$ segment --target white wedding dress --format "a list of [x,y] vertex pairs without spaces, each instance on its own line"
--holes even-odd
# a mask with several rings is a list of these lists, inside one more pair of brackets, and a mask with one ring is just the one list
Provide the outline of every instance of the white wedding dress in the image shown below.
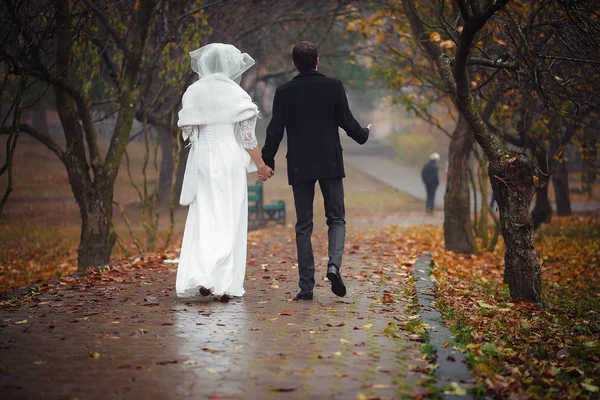
[[[190,195],[191,201],[185,226],[176,280],[176,292],[178,297],[188,297],[197,295],[201,285],[207,288],[215,295],[243,296],[244,292],[243,284],[246,266],[248,209],[247,186],[247,170],[250,157],[245,148],[254,149],[258,144],[254,132],[256,117],[234,124],[216,124],[182,127],[184,136],[189,138],[191,145],[184,181],[184,187],[192,187],[196,192]],[[194,185],[186,185],[186,179],[193,180]]]

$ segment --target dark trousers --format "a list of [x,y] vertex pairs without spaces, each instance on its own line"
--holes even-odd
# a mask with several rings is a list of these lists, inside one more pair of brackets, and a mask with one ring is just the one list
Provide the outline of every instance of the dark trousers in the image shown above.
[[435,193],[438,185],[436,184],[434,185],[426,185],[427,198],[426,199],[426,212],[429,213],[433,213],[434,207],[434,205]]
[[[311,238],[313,230],[313,206],[316,180],[300,181],[292,185],[297,219],[295,230],[298,259],[299,279],[299,286],[302,292],[311,292],[315,284],[314,275],[315,269]],[[341,267],[345,236],[345,214],[344,195],[342,178],[322,179],[318,180],[324,200],[325,212],[328,228],[328,252],[329,258],[328,265],[333,264],[339,268]]]

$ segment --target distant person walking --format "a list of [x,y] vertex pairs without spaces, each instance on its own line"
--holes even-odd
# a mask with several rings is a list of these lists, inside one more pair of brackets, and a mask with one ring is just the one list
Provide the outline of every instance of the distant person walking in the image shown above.
[[433,214],[434,206],[435,193],[437,188],[439,184],[439,168],[438,163],[440,156],[436,151],[429,156],[430,159],[424,166],[421,173],[421,176],[426,188],[427,197],[426,202],[426,213]]

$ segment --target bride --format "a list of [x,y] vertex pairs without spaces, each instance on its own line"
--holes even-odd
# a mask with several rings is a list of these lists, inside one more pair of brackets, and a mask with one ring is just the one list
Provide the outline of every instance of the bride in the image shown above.
[[234,296],[242,296],[246,264],[248,207],[247,190],[247,173],[259,170],[259,179],[264,181],[273,175],[273,171],[263,161],[254,132],[259,108],[239,85],[243,73],[254,65],[255,61],[247,54],[228,44],[212,43],[190,53],[192,70],[198,74],[200,79],[188,87],[182,98],[182,109],[179,113],[178,125],[182,130],[183,139],[189,141],[189,152],[180,200],[180,204],[189,205],[176,280],[176,292],[178,297],[190,297],[200,292],[201,296],[218,295],[224,303]]

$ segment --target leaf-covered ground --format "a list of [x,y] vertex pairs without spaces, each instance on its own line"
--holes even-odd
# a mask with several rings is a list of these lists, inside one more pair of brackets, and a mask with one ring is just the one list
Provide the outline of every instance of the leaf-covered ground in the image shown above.
[[336,398],[367,399],[431,398],[433,391],[418,384],[427,380],[427,361],[422,359],[420,337],[400,327],[415,320],[411,270],[421,247],[406,244],[391,238],[397,228],[376,228],[349,226],[343,272],[349,294],[344,298],[334,297],[325,278],[327,246],[325,229],[320,228],[315,231],[316,280],[315,301],[297,302],[289,300],[297,291],[297,270],[293,229],[280,227],[250,233],[245,297],[224,304],[208,298],[178,299],[174,294],[176,266],[163,261],[177,256],[177,251],[129,260],[81,277],[64,277],[57,283],[42,285],[39,290],[24,296],[0,302],[0,398],[94,398],[99,395],[126,399],[153,398],[220,398],[243,399]]
[[429,240],[435,265],[432,274],[437,283],[438,306],[457,338],[460,348],[466,351],[475,377],[482,385],[478,393],[498,398],[530,399],[555,398],[599,398],[600,381],[600,212],[553,218],[552,224],[544,226],[536,235],[536,244],[542,265],[543,297],[539,304],[515,303],[511,301],[507,286],[502,283],[504,247],[500,244],[494,253],[484,253],[479,256],[466,256],[444,251],[441,228],[432,227],[419,230],[411,236],[415,242]]

